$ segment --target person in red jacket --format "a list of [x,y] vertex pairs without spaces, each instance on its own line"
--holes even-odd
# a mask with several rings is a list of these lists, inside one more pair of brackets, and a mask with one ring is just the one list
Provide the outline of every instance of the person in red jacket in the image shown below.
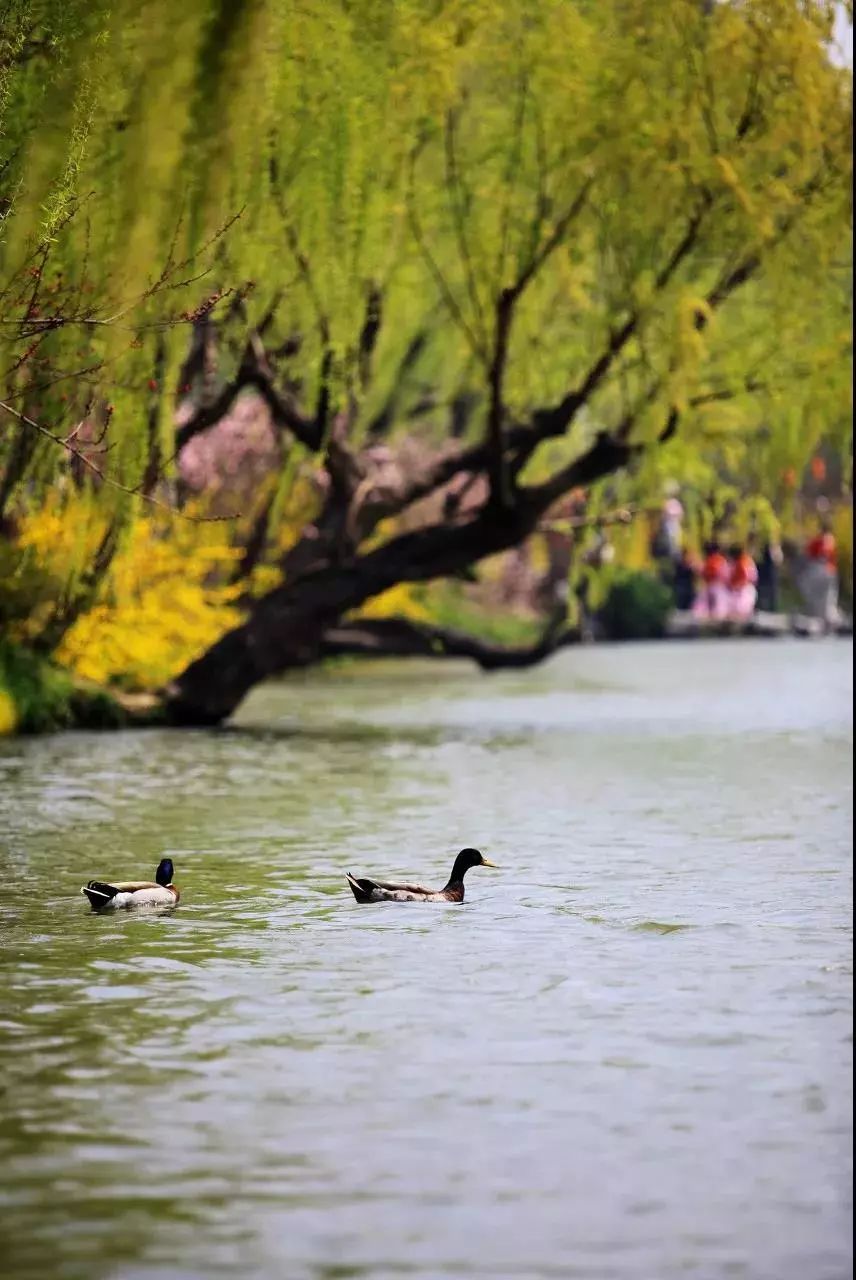
[[731,567],[728,560],[722,552],[716,541],[705,544],[703,562],[701,572],[702,588],[692,610],[697,617],[722,620],[728,617],[730,605],[730,585]]
[[837,547],[835,538],[830,528],[826,526],[813,538],[807,543],[806,554],[810,560],[821,562],[825,567],[827,574],[837,574]]
[[734,549],[729,583],[731,598],[731,617],[743,622],[751,616],[756,606],[758,571],[754,560],[745,548],[739,547]]
[[838,563],[837,544],[828,519],[822,518],[820,530],[807,544],[805,553],[806,559],[805,568],[801,576],[800,588],[810,613],[823,621],[828,628],[834,628],[839,619],[838,600]]

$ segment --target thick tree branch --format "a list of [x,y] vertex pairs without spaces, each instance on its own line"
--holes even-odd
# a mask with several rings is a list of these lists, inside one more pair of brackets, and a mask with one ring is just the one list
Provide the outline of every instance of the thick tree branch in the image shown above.
[[540,484],[521,490],[521,500],[543,512],[555,501],[570,489],[587,486],[604,476],[623,469],[642,450],[642,446],[627,445],[619,437],[619,431],[614,435],[604,432],[598,434],[594,443],[585,453],[557,471],[548,479]]
[[489,402],[487,424],[487,440],[490,457],[490,486],[492,499],[500,509],[510,506],[512,499],[503,434],[504,401],[503,396],[503,386],[515,299],[514,291],[503,288],[496,303],[493,349],[488,375]]
[[496,301],[493,346],[488,375],[489,402],[487,424],[487,440],[490,451],[490,473],[492,498],[500,508],[510,506],[512,499],[509,470],[505,452],[504,425],[505,410],[503,388],[515,308],[525,291],[551,256],[563,242],[569,228],[585,204],[591,185],[590,178],[556,223],[552,232],[541,247],[533,254],[512,285],[502,289]]
[[382,319],[382,293],[376,285],[371,285],[368,290],[365,319],[359,336],[357,357],[358,361],[358,374],[361,388],[364,392],[368,388],[371,378],[371,362],[380,331]]
[[[533,437],[533,447],[546,438],[563,434],[581,408],[586,405],[601,386],[617,358],[637,332],[644,314],[635,308],[621,326],[611,332],[603,350],[591,366],[577,387],[551,408],[537,412],[533,419],[537,429]],[[690,220],[683,235],[670,256],[655,278],[654,293],[659,294],[670,284],[679,268],[697,245],[705,218],[712,204],[711,197],[705,193]]]
[[538,664],[561,647],[580,642],[579,630],[565,625],[564,608],[549,624],[540,638],[531,645],[510,647],[495,644],[456,629],[444,628],[400,618],[374,619],[360,619],[340,624],[325,631],[320,640],[319,656],[323,658],[354,656],[379,658],[404,657],[472,659],[484,671],[514,668],[519,669]]
[[310,418],[297,408],[286,393],[281,392],[275,387],[269,370],[260,354],[261,342],[256,333],[248,342],[240,365],[235,377],[223,385],[213,400],[198,407],[190,418],[176,430],[176,452],[180,451],[193,437],[215,425],[228,413],[237,397],[246,389],[255,389],[266,403],[274,423],[280,429],[287,429],[311,451],[316,452],[322,445],[329,411],[329,353],[323,356],[318,399],[314,416]]
[[[468,519],[455,523],[444,522],[399,534],[372,551],[342,563],[327,563],[297,579],[288,581],[259,600],[247,621],[228,633],[188,668],[167,692],[168,714],[176,723],[218,723],[229,716],[253,685],[275,673],[316,662],[320,637],[344,615],[395,584],[446,577],[525,540],[559,492],[547,485],[524,492],[525,500],[502,514],[488,504]],[[631,451],[603,438],[562,473],[567,487],[590,483],[613,471],[624,462]]]

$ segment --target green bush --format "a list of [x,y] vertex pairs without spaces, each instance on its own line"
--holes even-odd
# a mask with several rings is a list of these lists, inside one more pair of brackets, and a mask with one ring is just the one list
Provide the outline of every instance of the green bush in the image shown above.
[[597,618],[606,638],[616,640],[657,638],[664,634],[666,620],[673,606],[671,591],[661,581],[649,573],[634,571],[624,571],[613,581]]
[[5,710],[2,727],[5,732],[14,730],[21,733],[43,733],[69,728],[112,728],[122,724],[124,716],[119,704],[104,690],[75,681],[69,674],[27,649],[0,640],[0,692]]

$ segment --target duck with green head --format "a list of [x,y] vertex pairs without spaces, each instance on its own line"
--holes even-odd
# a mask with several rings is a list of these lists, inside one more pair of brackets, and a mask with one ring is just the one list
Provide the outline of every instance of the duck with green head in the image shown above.
[[86,897],[95,911],[158,906],[175,906],[180,898],[180,889],[172,883],[175,868],[171,859],[163,858],[158,865],[154,882],[118,882],[110,883],[92,880],[80,890]]
[[346,872],[347,880],[357,902],[361,903],[382,902],[444,902],[461,903],[464,899],[464,877],[469,869],[479,866],[495,868],[496,864],[487,859],[477,849],[465,848],[457,855],[448,881],[444,888],[436,890],[415,884],[378,881],[365,877],[357,878]]

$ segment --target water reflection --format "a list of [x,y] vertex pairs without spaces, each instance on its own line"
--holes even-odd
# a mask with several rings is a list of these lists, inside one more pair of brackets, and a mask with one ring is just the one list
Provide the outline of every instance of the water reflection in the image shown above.
[[[537,1277],[842,1276],[849,1261],[850,859],[849,645],[693,645],[569,653],[535,672],[481,681],[465,670],[399,668],[264,691],[227,732],[81,735],[0,744],[0,877],[2,1255],[4,1277],[141,1277]],[[343,879],[344,868],[375,867],[432,882],[467,844],[484,849],[504,870],[472,881],[464,909],[357,907]],[[164,855],[174,858],[183,901],[175,912],[92,914],[78,887],[96,873],[132,877]],[[706,712],[695,691],[724,690]]]

